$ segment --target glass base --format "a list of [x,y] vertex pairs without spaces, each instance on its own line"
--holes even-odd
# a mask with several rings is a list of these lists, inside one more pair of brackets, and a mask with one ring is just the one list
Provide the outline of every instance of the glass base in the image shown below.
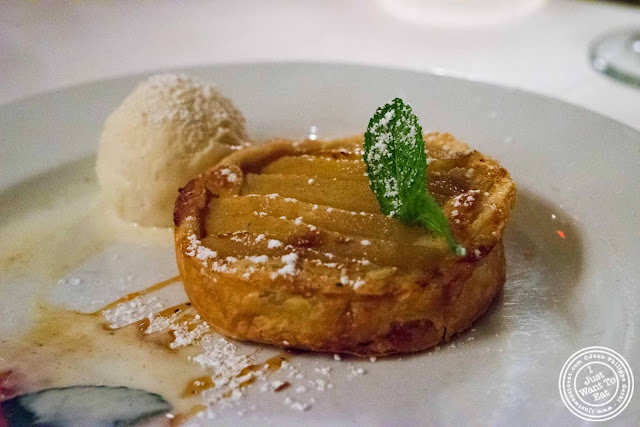
[[600,37],[593,42],[590,49],[590,60],[594,69],[610,77],[622,82],[640,87],[640,29],[633,30],[625,30],[607,34]]

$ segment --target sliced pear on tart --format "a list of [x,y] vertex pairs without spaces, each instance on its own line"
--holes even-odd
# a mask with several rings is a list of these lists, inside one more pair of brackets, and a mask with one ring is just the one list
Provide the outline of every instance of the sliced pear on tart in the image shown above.
[[501,289],[506,277],[502,238],[515,198],[515,187],[506,170],[494,160],[479,153],[446,133],[424,135],[428,155],[427,186],[443,209],[456,239],[466,250],[466,257],[457,257],[449,251],[445,240],[417,226],[406,225],[383,214],[370,188],[362,155],[362,136],[326,142],[278,140],[231,154],[217,165],[191,181],[180,192],[174,212],[176,253],[181,276],[190,300],[205,320],[220,332],[234,338],[303,349],[370,356],[416,351],[432,347],[469,327],[484,312]]

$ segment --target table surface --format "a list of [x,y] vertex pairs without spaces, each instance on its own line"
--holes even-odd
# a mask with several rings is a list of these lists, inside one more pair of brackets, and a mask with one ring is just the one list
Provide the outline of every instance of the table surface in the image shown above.
[[274,1],[192,1],[187,4],[162,0],[147,0],[132,2],[30,2],[9,0],[0,3],[0,103],[79,83],[134,73],[216,63],[259,61],[323,61],[381,65],[434,72],[519,88],[555,97],[591,109],[640,130],[640,90],[608,79],[591,69],[587,57],[589,43],[603,32],[626,27],[640,27],[640,9],[613,3],[551,0],[524,16],[495,25],[445,26],[406,20],[389,13],[380,0],[332,0],[320,2]]

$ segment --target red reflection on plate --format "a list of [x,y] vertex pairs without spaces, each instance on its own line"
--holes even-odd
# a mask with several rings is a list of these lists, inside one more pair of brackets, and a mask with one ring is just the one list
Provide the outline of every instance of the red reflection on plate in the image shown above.
[[[16,394],[17,388],[15,374],[12,370],[0,372],[0,401],[2,401],[10,398]],[[0,427],[2,427],[2,423],[0,421]]]

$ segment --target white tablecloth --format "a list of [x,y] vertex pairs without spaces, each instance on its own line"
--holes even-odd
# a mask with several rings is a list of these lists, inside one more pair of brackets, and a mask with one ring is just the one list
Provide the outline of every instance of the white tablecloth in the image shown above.
[[539,92],[589,108],[640,129],[640,89],[623,85],[592,71],[587,60],[588,45],[594,37],[608,30],[631,26],[640,27],[640,9],[610,3],[550,0],[539,10],[505,24],[472,28],[435,27],[431,24],[409,22],[392,16],[374,0],[295,1],[203,1],[173,2],[165,0],[89,2],[29,2],[21,0],[0,2],[0,104],[44,91],[88,81],[138,72],[225,62],[300,60],[348,62],[408,68],[450,74]]

